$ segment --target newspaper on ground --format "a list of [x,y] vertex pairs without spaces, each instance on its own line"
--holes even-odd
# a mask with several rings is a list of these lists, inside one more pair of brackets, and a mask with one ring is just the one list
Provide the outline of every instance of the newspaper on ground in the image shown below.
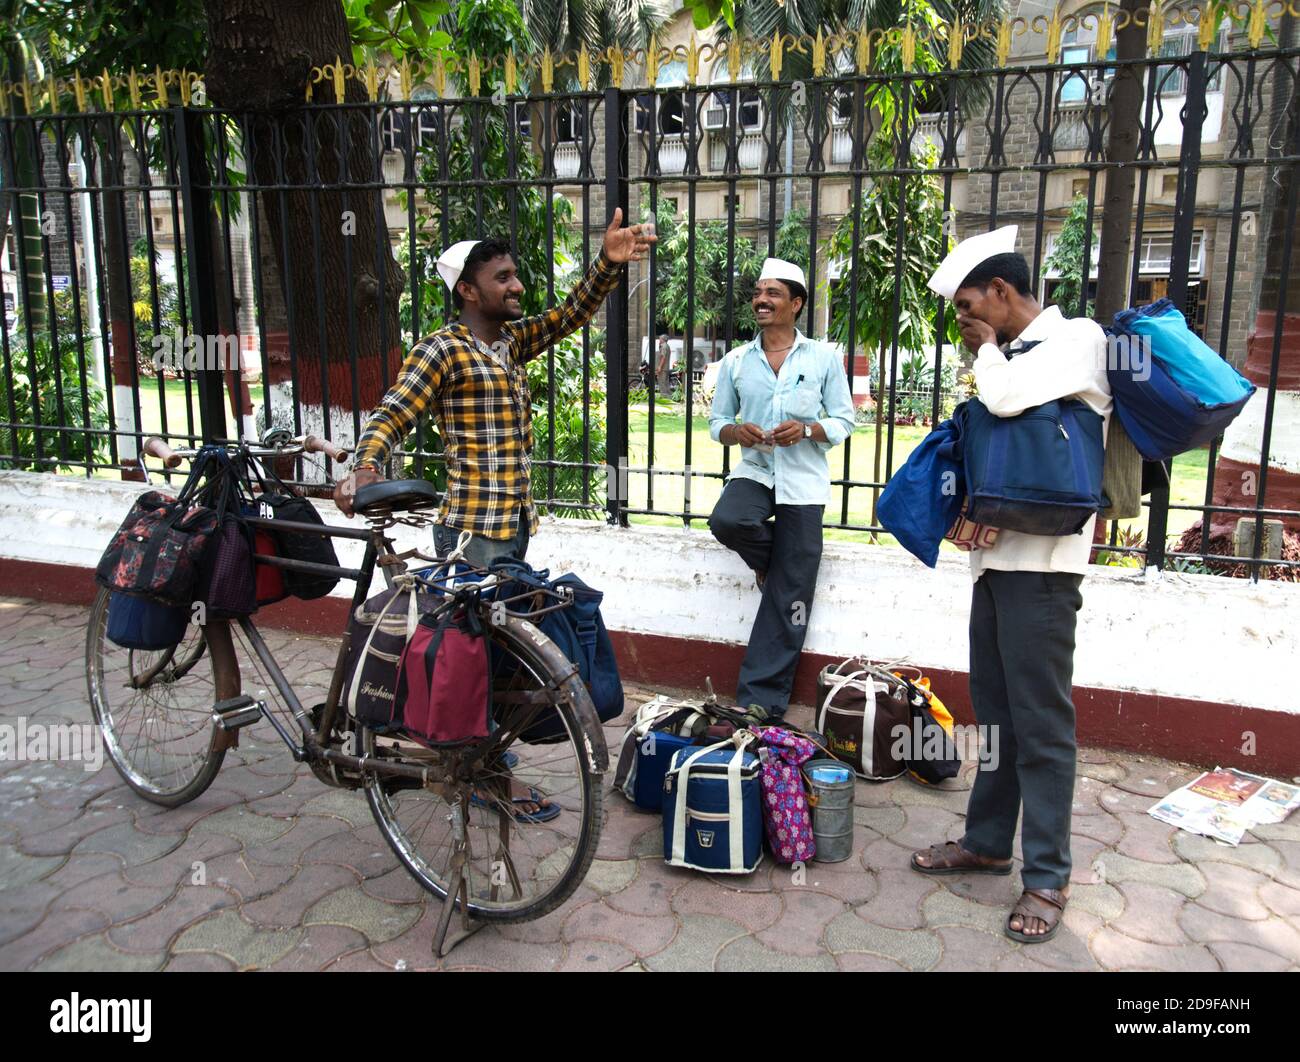
[[1149,809],[1149,814],[1157,819],[1193,833],[1203,835],[1232,846],[1238,845],[1247,830],[1259,825],[1281,822],[1300,802],[1300,787],[1233,769],[1217,768],[1213,771],[1205,772],[1188,784],[1171,793]]

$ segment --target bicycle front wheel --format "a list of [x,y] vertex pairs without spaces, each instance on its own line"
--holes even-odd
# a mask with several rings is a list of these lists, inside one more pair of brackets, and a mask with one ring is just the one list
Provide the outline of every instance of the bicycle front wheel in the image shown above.
[[[212,711],[218,698],[213,679],[213,657],[203,628],[191,624],[178,645],[158,651],[130,650],[117,645],[107,638],[109,591],[101,588],[91,609],[86,642],[86,663],[89,701],[109,758],[126,783],[146,800],[172,808],[195,798],[209,786],[224,760],[224,751],[214,749]],[[229,641],[228,627],[221,631]]]
[[[404,866],[426,889],[445,900],[459,878],[456,865],[464,863],[469,912],[478,919],[507,923],[536,919],[562,905],[585,878],[597,848],[605,814],[601,777],[608,764],[603,732],[589,696],[573,666],[533,624],[512,616],[489,628],[494,664],[494,716],[498,729],[486,741],[488,755],[470,766],[465,763],[475,749],[428,749],[409,740],[363,730],[364,755],[429,766],[435,787],[373,773],[367,779],[366,794],[381,831]],[[514,739],[545,712],[556,712],[564,732],[549,744],[527,745]],[[528,801],[553,807],[529,815]]]

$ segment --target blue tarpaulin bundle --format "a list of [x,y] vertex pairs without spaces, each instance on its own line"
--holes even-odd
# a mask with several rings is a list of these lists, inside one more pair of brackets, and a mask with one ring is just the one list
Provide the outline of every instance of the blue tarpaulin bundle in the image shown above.
[[1164,460],[1207,443],[1222,433],[1257,389],[1188,328],[1184,317],[1167,297],[1148,306],[1122,311],[1115,316],[1111,336],[1137,339],[1126,349],[1111,343],[1112,354],[1107,369],[1116,411],[1139,454],[1150,461]]

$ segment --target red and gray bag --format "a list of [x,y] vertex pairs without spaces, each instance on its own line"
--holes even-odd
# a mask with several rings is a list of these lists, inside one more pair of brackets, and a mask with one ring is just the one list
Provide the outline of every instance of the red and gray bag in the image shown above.
[[490,732],[491,702],[491,674],[488,645],[474,611],[455,606],[440,613],[423,617],[405,648],[399,664],[393,723],[422,743],[435,746],[454,745],[486,738]]
[[191,492],[183,490],[178,498],[173,498],[156,491],[148,491],[138,498],[101,557],[95,575],[97,584],[123,594],[145,596],[164,604],[188,607],[196,592],[201,562],[217,529],[217,514],[210,508],[191,504]]

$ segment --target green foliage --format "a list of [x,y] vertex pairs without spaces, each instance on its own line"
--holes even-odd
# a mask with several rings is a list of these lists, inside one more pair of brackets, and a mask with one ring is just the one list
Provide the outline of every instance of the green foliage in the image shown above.
[[696,28],[702,30],[720,21],[725,23],[733,31],[736,26],[736,0],[684,0],[682,6],[692,12],[693,21]]
[[[156,284],[151,276],[147,243],[143,238],[136,243],[130,263],[131,288],[135,295],[133,310],[135,321],[136,349],[138,369],[141,376],[156,376],[153,339],[156,334],[175,336],[179,328],[183,330],[177,286],[155,271]],[[156,287],[159,311],[156,330],[153,303],[149,293]],[[184,268],[183,255],[178,267]]]
[[[853,212],[844,215],[832,236],[829,249],[832,258],[846,265],[831,287],[831,338],[848,346],[850,335],[850,284],[856,279],[856,348],[869,354],[891,344],[895,334],[901,351],[922,351],[934,345],[934,297],[925,284],[946,253],[949,245],[943,230],[941,181],[932,174],[907,176],[902,205],[904,241],[899,241],[900,177],[882,176],[862,196],[857,244],[853,244]],[[884,169],[894,167],[893,152],[887,138],[877,136],[868,149],[869,167]],[[911,167],[929,169],[937,165],[937,150],[926,141],[922,150],[911,154]],[[949,321],[947,338],[955,340],[955,321]],[[894,311],[896,277],[899,285],[898,311]]]
[[[915,352],[907,355],[899,368],[895,406],[895,421],[904,423],[928,422],[933,413],[933,393],[935,382],[935,372],[922,353]],[[941,392],[940,409],[941,419],[950,416],[955,405],[956,364],[949,359],[943,363],[939,375],[939,387]]]
[[[1073,200],[1070,211],[1051,253],[1046,260],[1047,270],[1059,270],[1059,281],[1053,292],[1052,302],[1060,307],[1065,316],[1072,317],[1078,314],[1081,286],[1083,282],[1088,205],[1087,197],[1080,195]],[[1084,316],[1092,317],[1094,308],[1093,302],[1089,299]],[[1099,237],[1094,229],[1090,246],[1096,249],[1099,245]]]
[[[360,65],[370,56],[382,51],[426,56],[440,52],[452,44],[452,35],[435,27],[451,10],[450,4],[442,0],[343,0],[343,7],[354,48],[354,61]],[[493,4],[460,4],[462,8],[498,6]]]
[[[1135,568],[1142,568],[1145,562],[1145,553],[1125,553],[1102,549],[1098,549],[1095,562],[1102,565]],[[1116,529],[1115,538],[1115,547],[1144,550],[1146,545],[1144,532],[1140,529],[1121,526]]]
[[[109,425],[104,393],[88,372],[83,372],[79,359],[80,347],[73,333],[60,331],[57,357],[49,331],[34,334],[30,353],[26,336],[21,330],[9,342],[13,387],[0,400],[0,414],[10,423],[28,422],[28,426],[0,429],[0,466],[27,471],[73,470],[68,461],[87,461],[87,446],[92,461],[102,463],[108,460],[108,437],[83,431],[66,432],[49,429],[64,427],[107,429]],[[42,459],[59,458],[58,465],[36,461],[38,440]],[[33,414],[33,383],[40,419]],[[87,400],[82,399],[83,382]],[[32,353],[36,370],[32,373]],[[31,424],[41,425],[35,431]]]

